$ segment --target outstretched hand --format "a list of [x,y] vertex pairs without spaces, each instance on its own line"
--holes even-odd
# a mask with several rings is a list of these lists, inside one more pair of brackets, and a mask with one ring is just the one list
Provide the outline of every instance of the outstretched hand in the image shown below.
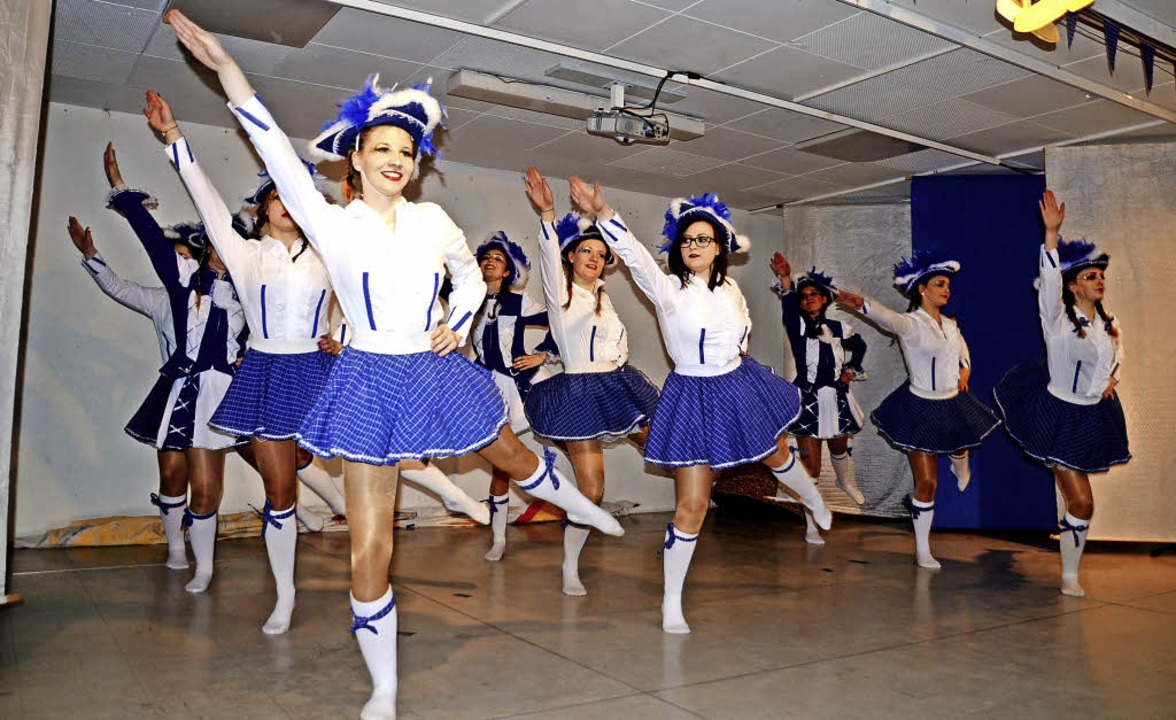
[[553,194],[546,180],[536,167],[528,167],[524,179],[524,183],[527,196],[537,214],[545,221],[553,221],[555,217]]
[[93,241],[91,231],[89,227],[83,227],[76,217],[70,215],[67,226],[69,234],[72,241],[75,246],[82,254],[85,260],[89,260],[97,254],[97,251]]
[[1039,206],[1046,232],[1045,244],[1047,250],[1054,250],[1057,246],[1059,233],[1065,217],[1065,203],[1058,204],[1054,193],[1047,189],[1039,202]]
[[108,142],[103,156],[104,168],[109,183],[112,188],[121,188],[125,186],[120,170],[114,148],[112,142]]
[[175,31],[177,38],[191,53],[195,58],[208,68],[218,72],[234,64],[233,60],[216,37],[193,22],[178,10],[172,9],[166,13],[163,20],[165,24],[171,25]]
[[142,111],[147,120],[150,127],[156,132],[165,136],[169,131],[179,128],[169,105],[162,96],[152,90],[147,90],[145,98],[145,106]]
[[605,220],[612,216],[612,211],[605,199],[599,182],[591,186],[577,176],[572,176],[569,180],[570,195],[573,203],[583,214]]
[[864,306],[864,297],[860,295],[842,290],[837,292],[835,299],[838,306],[843,309],[858,311],[862,310]]
[[770,260],[770,264],[773,271],[786,288],[791,286],[791,268],[789,263],[781,253],[776,252]]

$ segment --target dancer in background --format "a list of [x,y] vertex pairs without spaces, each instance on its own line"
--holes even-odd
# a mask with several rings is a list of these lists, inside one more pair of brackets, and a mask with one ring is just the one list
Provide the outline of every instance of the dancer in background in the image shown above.
[[926,569],[939,570],[940,564],[931,554],[930,539],[938,477],[938,456],[949,455],[959,491],[964,492],[970,480],[969,450],[975,447],[1001,423],[991,410],[969,392],[971,365],[970,353],[955,319],[942,311],[951,297],[951,279],[960,270],[959,262],[943,258],[932,252],[915,252],[909,261],[904,259],[894,266],[894,285],[909,301],[907,312],[897,313],[874,300],[843,291],[837,294],[838,305],[858,312],[898,338],[910,378],[883,401],[870,416],[885,438],[908,456],[914,478],[915,490],[903,500],[912,518],[916,539],[916,564]]
[[[597,227],[570,214],[555,224],[554,198],[542,177],[533,168],[528,170],[526,188],[529,200],[540,218],[539,261],[550,327],[561,354],[565,372],[535,387],[527,398],[526,411],[535,433],[560,445],[568,452],[580,490],[597,505],[603,500],[605,478],[603,440],[626,436],[643,450],[647,438],[648,427],[658,401],[658,391],[640,371],[629,365],[627,332],[604,288],[603,271],[616,262]],[[579,559],[590,529],[569,523],[565,528],[562,585],[564,595],[581,596],[588,594],[579,577]]]
[[[730,255],[748,249],[750,240],[735,233],[728,208],[712,194],[671,201],[662,235],[668,240],[660,249],[668,255],[669,274],[663,271],[652,255],[634,236],[606,201],[599,185],[590,186],[574,176],[570,181],[573,203],[594,218],[609,247],[625,261],[636,284],[655,306],[664,344],[674,363],[652,422],[645,453],[647,463],[673,468],[676,494],[675,515],[666,532],[663,557],[664,587],[661,622],[666,633],[690,633],[680,603],[684,581],[707,512],[716,471],[746,463],[764,462],[778,481],[796,493],[822,529],[830,528],[832,517],[815,484],[788,449],[784,433],[800,412],[800,395],[796,387],[746,355],[751,322],[746,302],[736,282],[726,274]],[[528,172],[528,185],[546,185],[536,170]]]
[[[459,455],[475,451],[506,472],[526,491],[565,509],[570,520],[590,523],[618,537],[624,531],[616,520],[590,502],[553,468],[554,454],[541,461],[506,426],[507,410],[489,374],[455,351],[463,342],[487,289],[462,232],[437,204],[409,202],[402,194],[415,173],[422,153],[433,154],[432,135],[443,114],[439,103],[423,89],[383,91],[373,77],[362,92],[343,103],[340,114],[311,145],[326,158],[346,160],[349,173],[344,182],[345,207],[331,205],[315,187],[289,141],[219,40],[173,9],[164,17],[196,60],[216,72],[233,110],[275,181],[286,208],[323,259],[345,315],[356,323],[350,346],[339,357],[324,390],[299,432],[299,442],[321,456],[342,456],[352,545],[352,626],[373,682],[373,693],[360,714],[364,720],[395,718],[397,687],[397,611],[388,573],[393,549],[393,510],[400,460]],[[454,285],[447,314],[442,314],[437,294],[446,270]]]
[[[796,439],[802,464],[812,478],[820,476],[822,440],[828,444],[837,484],[855,504],[862,505],[866,500],[857,484],[852,455],[851,437],[862,429],[864,415],[850,388],[851,381],[866,378],[861,364],[867,349],[865,341],[844,322],[827,319],[826,312],[838,292],[830,277],[813,269],[794,283],[790,263],[779,253],[775,253],[770,264],[778,279],[773,288],[779,293],[782,306],[782,321],[788,336],[797,374],[795,383],[801,392],[801,415],[788,430]],[[824,544],[810,511],[806,511],[806,542],[819,545]]]
[[1085,593],[1078,580],[1080,561],[1095,508],[1089,474],[1107,472],[1111,466],[1130,461],[1125,416],[1116,392],[1123,359],[1122,334],[1117,321],[1104,307],[1109,255],[1089,242],[1061,240],[1060,232],[1065,216],[1065,203],[1059,206],[1053,193],[1047,190],[1039,203],[1046,232],[1039,259],[1038,309],[1047,351],[1047,362],[1021,365],[1009,371],[993,391],[1008,432],[1030,457],[1048,466],[1065,502],[1065,511],[1059,522],[1062,569],[1061,593],[1082,598]]

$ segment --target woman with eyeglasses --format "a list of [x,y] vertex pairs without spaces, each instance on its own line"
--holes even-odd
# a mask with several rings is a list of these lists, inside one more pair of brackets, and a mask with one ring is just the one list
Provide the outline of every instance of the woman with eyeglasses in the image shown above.
[[1094,509],[1089,473],[1107,472],[1111,466],[1126,463],[1130,458],[1124,413],[1116,391],[1123,358],[1122,335],[1116,319],[1104,307],[1109,255],[1089,242],[1061,240],[1060,231],[1065,215],[1065,203],[1059,206],[1053,193],[1047,190],[1039,203],[1046,231],[1039,261],[1038,298],[1039,314],[1047,351],[1047,361],[1018,366],[1009,372],[993,391],[1010,435],[1020,444],[1026,454],[1049,467],[1065,502],[1065,512],[1059,522],[1062,565],[1061,594],[1080,597],[1086,594],[1078,581],[1079,566]]
[[[814,269],[794,282],[790,265],[781,253],[775,253],[770,264],[778,279],[772,288],[780,295],[783,321],[797,372],[795,383],[801,391],[801,415],[788,431],[796,438],[801,461],[810,476],[816,478],[820,476],[822,440],[828,444],[837,484],[858,506],[866,500],[856,482],[850,444],[852,436],[862,429],[864,414],[850,389],[851,381],[865,379],[862,363],[866,350],[866,342],[844,322],[828,319],[825,312],[836,296],[837,290],[830,277]],[[825,544],[810,513],[806,512],[806,542],[817,545]]]
[[684,581],[707,512],[716,471],[748,463],[764,462],[777,480],[797,494],[822,529],[830,528],[832,517],[811,477],[789,451],[785,438],[786,429],[801,414],[798,388],[745,355],[751,323],[746,302],[736,282],[726,274],[729,256],[750,246],[747,238],[736,235],[728,208],[712,194],[671,201],[663,232],[668,242],[659,249],[668,254],[669,275],[664,272],[606,201],[599,185],[591,186],[574,176],[570,181],[573,203],[594,219],[609,247],[625,261],[636,284],[655,306],[663,341],[674,363],[651,426],[645,454],[646,462],[674,469],[676,512],[666,531],[663,549],[664,590],[661,625],[666,633],[690,633],[680,602]]
[[[533,387],[526,400],[525,411],[534,433],[556,443],[568,452],[580,491],[597,505],[603,498],[605,478],[603,440],[625,437],[644,449],[650,421],[658,402],[658,391],[641,372],[628,364],[628,340],[626,330],[604,288],[603,271],[616,261],[596,226],[569,213],[557,225],[551,189],[536,168],[528,168],[524,187],[535,212],[540,216],[539,261],[550,330],[561,355],[564,372]],[[564,595],[581,596],[588,594],[579,577],[579,558],[590,530],[571,523],[565,528],[562,584]],[[504,497],[490,502],[506,503]]]

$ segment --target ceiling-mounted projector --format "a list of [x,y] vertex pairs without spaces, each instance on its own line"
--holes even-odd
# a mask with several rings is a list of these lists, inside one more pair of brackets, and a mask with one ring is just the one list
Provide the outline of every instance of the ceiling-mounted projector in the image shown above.
[[670,128],[667,116],[663,113],[655,113],[656,93],[652,102],[648,106],[628,109],[625,105],[625,84],[615,83],[610,86],[612,109],[598,108],[587,120],[587,130],[589,134],[608,137],[626,145],[637,143],[667,145],[670,141]]
[[665,114],[642,116],[620,106],[608,110],[600,109],[593,113],[587,120],[587,130],[589,134],[610,137],[623,144],[643,143],[664,145],[670,143],[670,127]]

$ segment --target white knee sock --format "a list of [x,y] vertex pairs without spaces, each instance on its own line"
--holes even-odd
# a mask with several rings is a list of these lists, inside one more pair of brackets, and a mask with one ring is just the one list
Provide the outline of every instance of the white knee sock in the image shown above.
[[969,452],[965,450],[963,453],[949,455],[951,473],[957,478],[957,487],[960,492],[964,492],[968,486],[970,481]]
[[664,632],[676,634],[689,634],[690,629],[684,618],[682,607],[682,592],[686,575],[697,544],[698,534],[680,533],[671,522],[667,527],[663,549],[663,565],[664,585],[662,611]]
[[184,536],[183,521],[187,505],[185,495],[177,496],[158,495],[151,493],[151,503],[158,506],[168,549],[168,558],[165,564],[168,569],[187,569],[189,566]]
[[531,476],[517,483],[520,488],[533,496],[563,509],[569,522],[592,526],[606,534],[619,537],[625,532],[616,519],[586,498],[577,488],[575,484],[569,481],[554,468],[555,453],[546,447],[539,466]]
[[263,633],[271,635],[283,634],[288,630],[295,603],[294,569],[297,538],[297,524],[294,516],[295,510],[293,506],[283,511],[273,512],[271,504],[267,499],[263,511],[262,535],[265,541],[271,568],[275,581],[277,599],[274,609],[262,628]]
[[831,528],[832,516],[812,478],[807,473],[799,461],[797,453],[791,453],[788,461],[780,468],[769,467],[779,482],[795,492],[800,498],[805,507],[812,511],[814,520],[821,529],[827,530]]
[[854,503],[860,506],[865,503],[865,498],[856,482],[856,475],[852,455],[852,449],[848,449],[844,455],[831,454],[831,460],[836,476],[836,485],[847,494]]
[[321,532],[325,526],[325,519],[317,513],[309,509],[300,502],[296,504],[295,512],[296,519],[306,527],[309,532]]
[[1091,521],[1080,519],[1067,512],[1059,522],[1060,536],[1060,552],[1062,560],[1062,575],[1061,592],[1067,596],[1084,597],[1085,593],[1078,581],[1078,575],[1081,558],[1085,546],[1087,534]]
[[590,529],[569,524],[565,527],[564,542],[564,557],[562,569],[563,594],[571,596],[586,596],[587,592],[580,580],[578,572],[580,554],[590,533]]
[[313,459],[304,466],[297,468],[296,474],[302,483],[324,501],[335,515],[346,515],[345,499],[343,494],[329,473],[324,469],[314,463]]
[[819,529],[814,520],[811,512],[806,508],[804,513],[806,524],[805,542],[812,545],[824,545],[825,541],[820,534]]
[[475,500],[450,480],[450,478],[433,464],[428,464],[423,469],[401,470],[401,477],[437,494],[448,510],[465,514],[478,523],[484,525],[490,522],[489,510],[486,505]]
[[397,631],[398,619],[394,596],[390,585],[382,598],[371,602],[360,602],[351,596],[351,606],[353,618],[351,630],[358,642],[366,665],[372,680],[373,692],[361,712],[361,720],[394,720],[396,716],[397,674]]
[[189,509],[185,515],[184,522],[188,528],[189,539],[196,562],[196,569],[193,577],[185,587],[187,593],[205,593],[211,581],[214,568],[214,555],[217,530],[217,511],[204,515],[192,514]]
[[506,543],[506,526],[508,522],[508,515],[509,493],[500,496],[490,495],[487,501],[487,505],[490,516],[490,524],[492,531],[492,546],[483,558],[488,561],[497,562],[503,557]]
[[931,554],[929,538],[934,516],[934,502],[924,502],[914,499],[912,495],[906,495],[903,500],[905,506],[911,514],[916,540],[916,564],[921,567],[935,570],[940,569],[941,565]]

